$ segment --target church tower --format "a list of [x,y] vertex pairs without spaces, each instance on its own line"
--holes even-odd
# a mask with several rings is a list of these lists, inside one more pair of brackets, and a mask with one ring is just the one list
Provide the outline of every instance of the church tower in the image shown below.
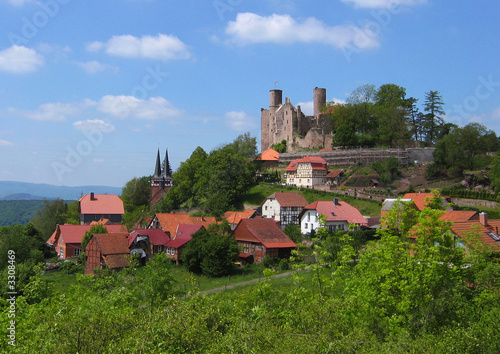
[[151,179],[151,191],[150,208],[153,208],[154,205],[164,198],[168,191],[173,185],[172,170],[169,162],[168,153],[168,148],[166,151],[165,158],[162,164],[160,157],[160,152],[158,148],[155,166],[154,174]]

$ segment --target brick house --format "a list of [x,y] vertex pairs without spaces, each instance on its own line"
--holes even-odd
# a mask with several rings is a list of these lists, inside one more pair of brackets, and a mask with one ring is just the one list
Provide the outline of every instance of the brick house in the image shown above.
[[121,224],[122,217],[125,212],[123,202],[117,195],[99,194],[90,193],[81,197],[79,201],[80,223],[83,226],[102,219],[108,219],[110,224]]
[[301,230],[302,234],[306,234],[316,229],[320,226],[319,221],[319,216],[323,214],[326,218],[326,226],[331,231],[338,229],[347,231],[349,227],[349,224],[355,224],[359,226],[367,226],[367,222],[357,208],[344,201],[340,201],[336,198],[332,201],[317,201],[305,207],[300,216]]
[[118,232],[120,233],[96,234],[92,236],[85,250],[86,257],[85,270],[85,274],[92,274],[95,269],[112,269],[117,270],[128,266],[129,264],[128,256],[130,255],[129,244],[128,238],[129,234],[124,232]]
[[167,256],[171,259],[177,264],[182,264],[182,252],[184,248],[191,239],[193,234],[200,230],[204,226],[198,225],[186,225],[182,224],[178,226],[175,238],[169,240],[166,244],[166,252]]
[[[493,256],[500,257],[500,234],[499,230],[500,226],[500,220],[488,220],[487,214],[483,212],[479,214],[479,220],[475,220],[462,222],[454,222],[451,227],[451,231],[456,235],[457,246],[462,247],[474,247],[483,246],[488,248]],[[476,244],[480,240],[481,245]]]
[[287,184],[299,187],[313,188],[316,185],[325,185],[327,181],[328,168],[326,160],[318,156],[307,156],[307,157],[290,162],[286,169],[286,178]]
[[284,258],[289,258],[292,250],[298,246],[288,237],[284,234],[272,219],[267,219],[257,218],[255,219],[242,219],[234,231],[234,235],[239,247],[241,247],[243,252],[239,256],[248,261],[252,258],[255,263],[261,263],[265,256]]
[[[80,225],[65,224],[61,225],[57,225],[56,229],[47,242],[47,245],[55,251],[60,259],[64,259],[76,257],[83,251],[81,244],[83,238],[86,232],[90,231],[92,225]],[[125,226],[119,225],[104,225],[108,232],[117,232],[126,231]]]
[[286,225],[292,223],[299,226],[300,224],[299,216],[305,206],[309,204],[303,196],[297,193],[291,192],[277,192],[266,198],[261,207],[261,213],[264,218],[272,219],[280,223],[280,226],[283,230]]

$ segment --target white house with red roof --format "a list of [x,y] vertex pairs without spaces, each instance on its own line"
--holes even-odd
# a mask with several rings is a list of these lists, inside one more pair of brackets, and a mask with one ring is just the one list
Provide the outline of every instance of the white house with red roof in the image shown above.
[[316,185],[324,185],[327,181],[328,168],[326,160],[318,156],[307,156],[307,157],[290,162],[286,169],[286,180],[288,185],[295,185],[298,187],[304,187],[311,188]]
[[261,207],[261,213],[264,218],[274,219],[276,221],[280,223],[282,229],[288,224],[292,223],[298,226],[300,224],[298,216],[302,211],[304,207],[308,205],[307,201],[303,196],[298,193],[292,192],[276,192],[265,199]]
[[83,226],[102,219],[108,219],[110,224],[121,224],[122,216],[125,212],[123,202],[118,195],[98,194],[91,193],[81,197],[79,201],[80,223]]
[[320,225],[320,215],[325,215],[326,226],[331,231],[338,229],[347,231],[349,227],[349,224],[355,224],[359,226],[367,226],[367,220],[362,215],[357,208],[344,201],[340,201],[336,198],[332,201],[317,201],[305,207],[300,216],[301,234],[307,234],[321,226]]

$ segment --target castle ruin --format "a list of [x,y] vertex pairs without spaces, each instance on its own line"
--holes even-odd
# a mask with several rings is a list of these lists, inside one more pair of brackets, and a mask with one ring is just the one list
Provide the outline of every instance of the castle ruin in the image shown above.
[[300,148],[330,148],[332,143],[331,123],[328,115],[324,113],[326,108],[326,89],[316,87],[313,91],[313,99],[314,111],[313,116],[306,116],[302,111],[300,106],[295,107],[286,96],[284,105],[282,98],[282,90],[274,89],[270,91],[270,102],[269,109],[261,108],[261,150],[262,152],[270,148],[275,144],[280,143],[285,139],[287,143],[287,152],[294,152],[300,150]]

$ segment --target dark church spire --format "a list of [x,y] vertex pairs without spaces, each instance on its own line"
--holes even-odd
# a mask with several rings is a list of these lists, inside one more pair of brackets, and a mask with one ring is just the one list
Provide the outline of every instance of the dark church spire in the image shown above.
[[156,162],[155,169],[154,177],[160,177],[162,172],[161,170],[160,155],[159,149],[158,149]]
[[168,148],[166,148],[166,152],[165,157],[163,164],[163,176],[166,177],[171,177],[172,173],[171,167],[169,162],[168,153]]

